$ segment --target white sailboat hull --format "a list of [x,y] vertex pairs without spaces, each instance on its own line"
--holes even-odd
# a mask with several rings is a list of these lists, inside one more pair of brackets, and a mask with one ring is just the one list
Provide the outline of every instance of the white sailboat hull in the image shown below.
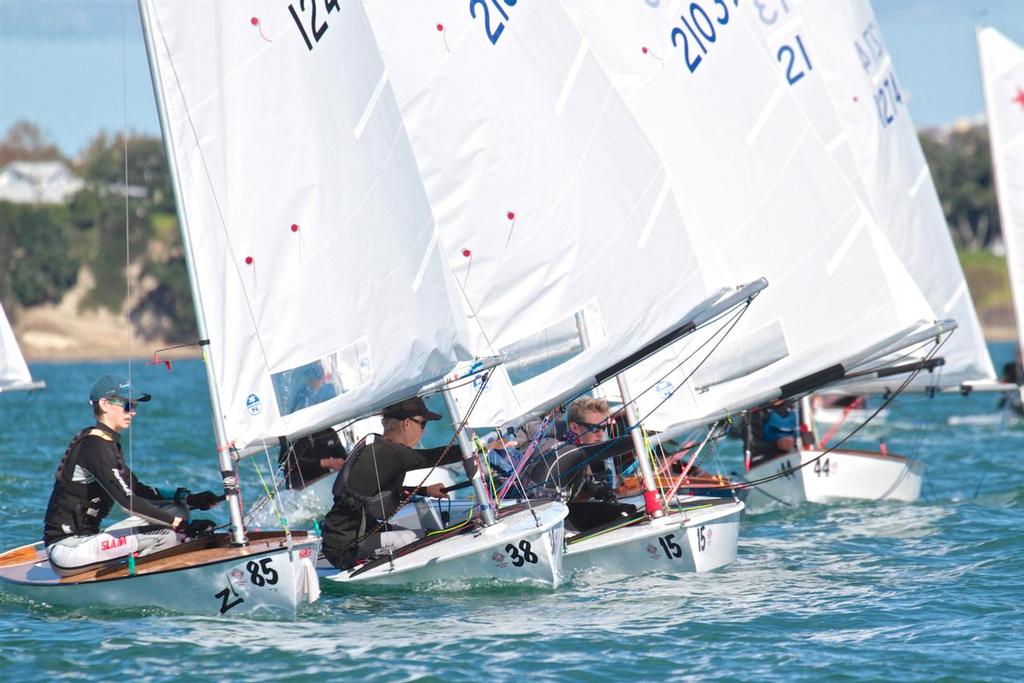
[[568,512],[567,507],[556,501],[502,516],[497,524],[449,538],[383,562],[367,570],[362,567],[340,572],[332,567],[317,567],[321,578],[344,584],[399,585],[426,584],[453,585],[486,580],[535,583],[556,588],[562,581],[563,547],[563,521]]
[[822,451],[816,450],[789,453],[755,465],[746,474],[747,480],[752,481],[786,472],[787,474],[749,489],[745,499],[748,512],[757,513],[780,507],[796,506],[806,502],[825,504],[846,500],[890,500],[907,502],[919,500],[925,467],[922,462],[897,455],[885,455],[875,452],[838,449],[828,453],[815,462],[815,458],[822,455]]
[[244,548],[219,547],[176,554],[173,562],[137,560],[137,574],[131,576],[124,564],[114,572],[90,572],[84,575],[62,578],[53,571],[40,544],[35,547],[35,557],[27,561],[0,567],[0,587],[5,592],[49,605],[73,608],[101,608],[126,609],[158,608],[180,613],[214,616],[294,619],[300,605],[315,601],[319,596],[314,563],[321,542],[318,537],[297,538],[290,550],[284,546],[282,534],[273,540],[256,540]]
[[563,566],[567,577],[579,572],[592,570],[605,573],[633,575],[648,572],[697,573],[712,571],[736,561],[740,519],[744,503],[730,500],[722,503],[674,512],[663,517],[595,536],[576,542],[569,541]]

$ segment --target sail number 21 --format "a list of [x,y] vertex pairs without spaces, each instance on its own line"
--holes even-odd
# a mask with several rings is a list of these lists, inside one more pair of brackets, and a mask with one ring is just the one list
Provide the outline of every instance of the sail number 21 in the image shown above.
[[[731,17],[727,0],[713,0],[712,15],[698,1],[690,2],[688,9],[679,16],[681,24],[672,28],[670,37],[673,47],[679,48],[682,52],[684,62],[690,73],[694,73],[708,53],[710,45],[716,42],[718,35],[717,26],[724,26],[728,24]],[[732,0],[732,7],[738,7],[739,0]]]

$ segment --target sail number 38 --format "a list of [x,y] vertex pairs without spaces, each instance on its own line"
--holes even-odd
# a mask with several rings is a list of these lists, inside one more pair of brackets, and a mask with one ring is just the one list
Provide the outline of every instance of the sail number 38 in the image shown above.
[[522,567],[525,563],[536,564],[539,558],[533,550],[530,542],[524,539],[519,542],[518,547],[514,544],[510,543],[505,546],[505,550],[509,555],[510,560],[515,567]]

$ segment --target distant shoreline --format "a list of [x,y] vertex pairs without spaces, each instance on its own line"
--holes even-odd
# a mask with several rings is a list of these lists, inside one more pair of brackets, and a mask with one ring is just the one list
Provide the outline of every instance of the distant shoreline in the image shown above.
[[[115,349],[104,349],[88,354],[79,352],[75,353],[32,353],[25,350],[25,360],[30,363],[50,363],[54,364],[69,363],[95,362],[138,361],[150,362],[154,360],[153,351],[129,353]],[[190,351],[186,349],[176,349],[172,351],[158,353],[158,362],[165,360],[177,361],[199,359],[202,355],[197,351]]]
[[[91,362],[139,361],[154,362],[153,354],[160,346],[148,347],[144,350],[140,349],[127,354],[122,348],[108,348],[96,349],[93,353],[71,352],[42,353],[34,352],[29,348],[24,349],[26,360],[31,363],[49,363],[53,364]],[[986,342],[1016,342],[1016,331],[1014,327],[1000,326],[985,326],[982,331]],[[199,359],[201,355],[193,346],[159,352],[157,363],[166,360],[174,361]]]

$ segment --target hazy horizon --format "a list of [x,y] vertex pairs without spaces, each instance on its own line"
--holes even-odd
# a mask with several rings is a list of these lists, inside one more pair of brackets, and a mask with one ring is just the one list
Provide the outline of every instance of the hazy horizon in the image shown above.
[[[144,134],[159,135],[159,124],[135,0],[0,0],[0,132],[5,132],[15,121],[30,120],[68,157],[74,158],[102,129],[113,133],[125,129]],[[876,0],[872,3],[916,125],[920,128],[940,127],[984,115],[973,27],[980,23],[993,26],[1012,39],[1024,44],[1024,2],[1017,0]]]

